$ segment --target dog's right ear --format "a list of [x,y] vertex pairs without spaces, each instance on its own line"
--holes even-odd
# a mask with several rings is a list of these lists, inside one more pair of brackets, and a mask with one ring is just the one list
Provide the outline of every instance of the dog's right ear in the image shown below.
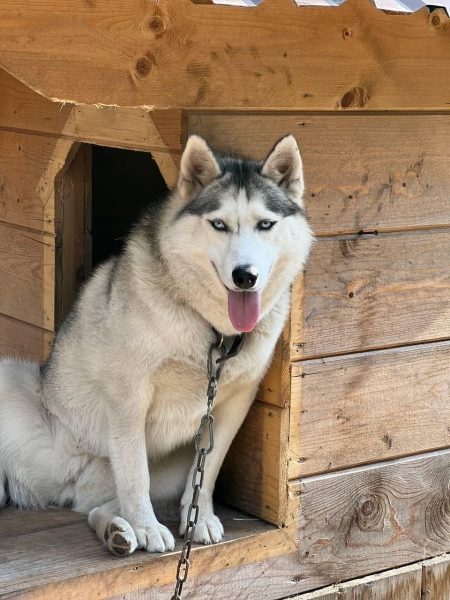
[[196,135],[192,135],[188,139],[185,149],[182,155],[180,169],[180,174],[178,182],[178,190],[183,199],[187,201],[194,197],[204,187],[205,187],[220,175],[221,171],[213,152],[204,139]]

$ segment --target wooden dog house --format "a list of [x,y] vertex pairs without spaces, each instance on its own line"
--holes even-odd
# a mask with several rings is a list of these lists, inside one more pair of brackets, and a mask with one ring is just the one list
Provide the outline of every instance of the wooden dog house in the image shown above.
[[[304,158],[307,210],[317,241],[305,273],[294,285],[292,311],[269,374],[223,468],[216,499],[230,507],[219,509],[227,531],[225,543],[195,549],[185,597],[272,600],[294,597],[305,600],[449,600],[450,594],[450,498],[450,21],[445,10],[424,7],[410,15],[392,11],[418,9],[421,0],[384,0],[373,7],[367,0],[348,0],[335,9],[287,0],[238,1],[244,8],[183,0],[138,1],[75,0],[69,3],[3,0],[0,10],[0,247],[0,352],[43,361],[49,353],[54,332],[91,268],[92,145],[147,152],[149,173],[153,159],[169,187],[176,182],[181,149],[188,133],[200,133],[216,148],[230,147],[262,158],[277,138],[290,132],[296,136]],[[178,552],[155,556],[139,552],[124,560],[112,556],[99,546],[84,517],[67,510],[23,512],[7,509],[0,511],[0,599],[52,600],[161,599],[172,594]],[[310,0],[310,4],[341,4],[330,0]]]

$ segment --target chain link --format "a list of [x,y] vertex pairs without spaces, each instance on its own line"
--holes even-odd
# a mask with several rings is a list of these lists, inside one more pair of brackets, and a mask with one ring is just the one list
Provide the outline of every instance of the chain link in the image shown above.
[[[217,393],[218,382],[220,377],[224,362],[217,363],[214,359],[214,350],[219,349],[221,353],[221,359],[227,357],[222,335],[220,341],[212,345],[209,352],[207,368],[208,374],[207,403],[207,409],[201,420],[198,431],[194,439],[197,456],[197,464],[194,470],[192,481],[193,493],[192,500],[188,510],[186,530],[180,558],[177,566],[175,591],[170,600],[181,600],[183,586],[187,579],[190,565],[189,559],[195,531],[199,516],[199,507],[198,502],[204,479],[204,470],[207,455],[211,453],[214,447],[214,418],[211,412]],[[205,431],[207,432],[207,447],[201,447],[201,438]]]

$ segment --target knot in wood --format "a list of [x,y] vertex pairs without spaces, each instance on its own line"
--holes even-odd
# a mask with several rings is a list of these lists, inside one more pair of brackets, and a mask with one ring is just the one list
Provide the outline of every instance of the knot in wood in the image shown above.
[[148,27],[152,33],[153,33],[157,36],[161,35],[166,29],[166,27],[164,21],[160,16],[156,15],[155,16],[151,18],[148,24]]
[[425,524],[428,537],[434,542],[436,542],[441,545],[447,546],[448,542],[450,539],[450,496],[448,490],[443,490],[442,493],[434,495],[426,507],[425,516]]
[[345,109],[356,108],[360,108],[364,107],[369,99],[367,92],[364,88],[360,87],[355,87],[345,93],[341,100],[341,108]]
[[371,531],[383,529],[386,510],[386,500],[380,495],[376,494],[372,494],[366,497],[361,501],[357,510],[356,521],[358,528],[363,531]]
[[150,74],[152,65],[150,60],[149,59],[149,58],[144,56],[144,57],[139,58],[136,63],[136,71],[137,75],[141,78],[145,78]]

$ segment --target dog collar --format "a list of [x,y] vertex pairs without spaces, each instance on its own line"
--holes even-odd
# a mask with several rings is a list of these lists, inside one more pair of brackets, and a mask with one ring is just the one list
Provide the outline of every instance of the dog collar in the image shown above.
[[[223,363],[233,357],[237,356],[243,348],[246,337],[246,333],[242,333],[233,337],[232,343],[229,349],[223,356],[219,357],[216,361],[217,364]],[[214,329],[216,335],[218,340],[217,348],[223,347],[225,337]]]

